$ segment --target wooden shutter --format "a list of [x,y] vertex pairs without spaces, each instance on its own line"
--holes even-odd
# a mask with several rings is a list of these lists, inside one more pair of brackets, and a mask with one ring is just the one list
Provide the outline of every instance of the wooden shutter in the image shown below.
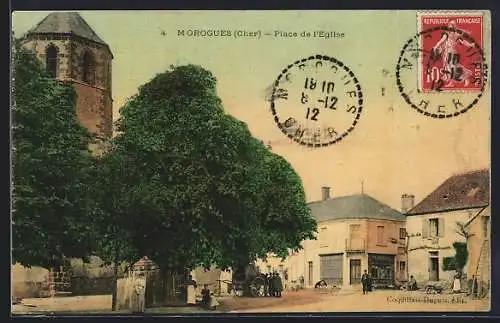
[[430,222],[429,219],[422,219],[422,236],[423,238],[427,238],[429,235],[430,226]]
[[444,237],[445,233],[445,219],[443,218],[439,218],[438,221],[438,236],[440,237]]

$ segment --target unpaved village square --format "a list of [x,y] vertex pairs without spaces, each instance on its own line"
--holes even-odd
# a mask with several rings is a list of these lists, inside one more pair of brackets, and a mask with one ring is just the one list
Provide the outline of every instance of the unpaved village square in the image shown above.
[[[243,298],[232,296],[223,297],[219,299],[221,305],[216,311],[207,312],[196,306],[147,308],[145,314],[207,313],[267,313],[290,312],[300,313],[305,312],[441,312],[445,311],[454,312],[489,311],[490,305],[489,299],[474,300],[464,294],[457,295],[453,294],[429,295],[419,291],[413,292],[386,290],[375,291],[365,295],[356,290],[347,292],[331,293],[325,293],[310,289],[293,292],[284,292],[281,298],[266,297],[258,298]],[[20,305],[13,305],[12,310],[13,314],[43,314],[47,313],[62,314],[100,314],[111,313],[111,295],[103,295],[101,296],[90,296],[26,299]],[[127,314],[125,310],[116,314]]]

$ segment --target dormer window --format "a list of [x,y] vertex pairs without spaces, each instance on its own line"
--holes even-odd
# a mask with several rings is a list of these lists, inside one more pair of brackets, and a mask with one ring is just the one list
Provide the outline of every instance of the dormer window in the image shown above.
[[58,52],[57,48],[53,45],[49,45],[46,49],[46,54],[45,52],[46,60],[46,71],[49,75],[50,77],[55,78],[57,77],[57,70],[58,60],[57,56]]
[[94,58],[90,52],[86,51],[83,56],[83,80],[84,82],[89,84],[94,85],[95,81],[95,62]]

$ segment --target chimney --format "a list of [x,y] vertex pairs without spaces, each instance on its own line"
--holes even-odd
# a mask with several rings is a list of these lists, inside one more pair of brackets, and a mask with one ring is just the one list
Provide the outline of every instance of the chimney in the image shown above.
[[414,195],[406,194],[402,194],[401,199],[401,209],[402,213],[406,213],[411,209],[414,207],[414,201],[415,197]]
[[330,187],[326,186],[324,186],[321,188],[322,194],[322,199],[323,201],[329,199],[330,197]]

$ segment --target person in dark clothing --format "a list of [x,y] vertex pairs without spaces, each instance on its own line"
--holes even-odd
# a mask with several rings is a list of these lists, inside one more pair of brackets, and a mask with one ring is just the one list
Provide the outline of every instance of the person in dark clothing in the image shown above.
[[210,290],[209,290],[207,285],[204,285],[204,287],[201,292],[202,298],[201,304],[204,308],[208,308],[208,307],[210,303]]
[[283,284],[281,278],[278,273],[276,273],[274,274],[275,280],[274,278],[275,284],[275,297],[281,297],[281,293],[283,289]]
[[269,278],[268,274],[264,274],[264,296],[268,296],[269,294]]
[[410,291],[415,291],[419,288],[417,288],[417,283],[414,277],[415,276],[410,276],[410,279],[407,286],[407,290]]
[[274,297],[275,295],[275,278],[273,274],[270,274],[268,278],[269,294],[269,296]]
[[361,281],[362,285],[363,294],[367,294],[368,293],[369,283],[370,278],[367,272],[367,270],[366,269],[361,277]]
[[368,282],[367,291],[370,292],[373,290],[373,279],[371,275],[369,273],[368,275]]
[[314,288],[325,288],[327,287],[327,283],[323,280],[318,281],[315,285]]

